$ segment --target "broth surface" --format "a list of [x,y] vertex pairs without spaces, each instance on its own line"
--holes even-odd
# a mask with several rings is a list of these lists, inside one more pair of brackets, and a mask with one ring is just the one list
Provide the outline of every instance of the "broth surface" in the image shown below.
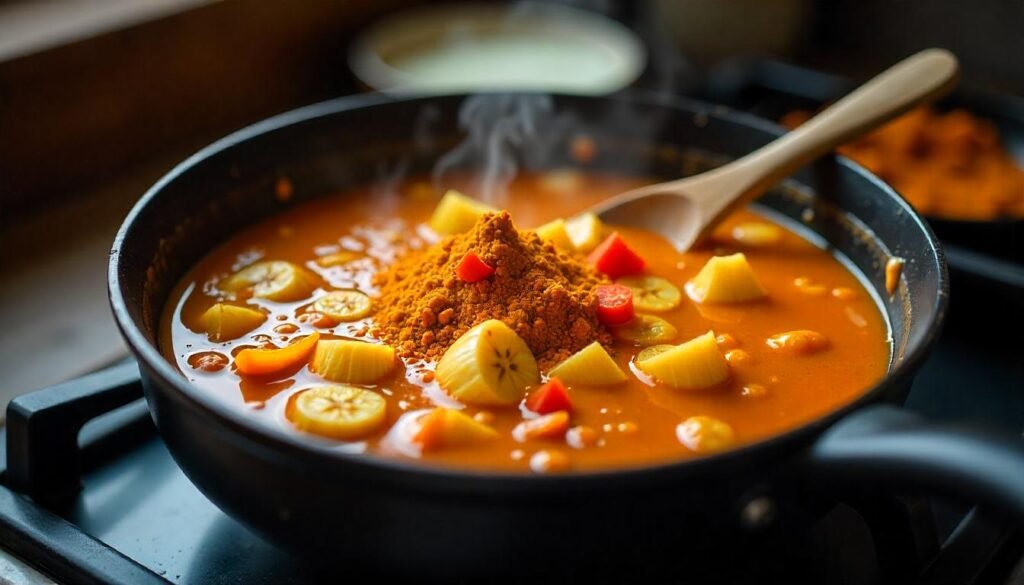
[[[529,472],[531,456],[542,450],[564,452],[573,471],[639,466],[698,456],[678,440],[675,427],[690,416],[705,415],[729,423],[738,445],[754,442],[802,425],[856,399],[886,374],[890,358],[890,335],[875,301],[856,277],[833,256],[785,228],[779,241],[767,246],[749,246],[731,236],[739,224],[771,221],[746,210],[725,221],[709,244],[681,255],[654,233],[614,226],[648,263],[646,273],[668,279],[681,289],[712,256],[743,251],[768,294],[767,300],[735,305],[698,305],[684,295],[679,307],[657,315],[671,322],[680,332],[673,343],[681,343],[710,331],[734,339],[721,348],[746,353],[730,360],[731,378],[724,384],[707,390],[687,391],[653,383],[631,363],[641,348],[617,339],[612,356],[630,377],[625,383],[606,387],[569,387],[573,404],[572,423],[597,430],[598,444],[577,450],[562,440],[515,441],[511,430],[524,419],[521,409],[467,406],[466,413],[490,412],[500,437],[489,443],[432,451],[417,457],[387,435],[402,414],[438,406],[459,406],[435,383],[422,379],[433,364],[406,362],[371,387],[387,400],[387,423],[365,440],[345,443],[298,431],[288,419],[290,398],[303,389],[326,382],[306,367],[278,379],[241,378],[230,365],[213,373],[194,367],[208,351],[230,357],[242,348],[271,344],[282,348],[289,340],[318,331],[324,336],[352,337],[368,326],[373,317],[320,330],[296,318],[302,309],[329,290],[356,288],[374,297],[373,274],[412,246],[424,246],[436,238],[424,224],[441,195],[425,181],[411,181],[386,194],[374,189],[355,190],[295,206],[230,238],[191,269],[172,293],[161,322],[161,351],[201,390],[263,422],[348,451],[422,460],[427,464]],[[217,281],[258,260],[286,260],[307,268],[324,279],[311,298],[284,304],[255,297],[247,302],[269,312],[262,326],[240,338],[222,343],[210,342],[198,324],[199,316],[218,300]],[[505,197],[491,204],[509,211],[520,229],[578,213],[597,201],[642,183],[634,179],[563,172],[517,177]],[[828,349],[806,355],[785,355],[767,346],[767,337],[800,328],[817,331],[830,341]],[[321,268],[315,259],[344,250],[356,252],[361,258],[343,266]]]

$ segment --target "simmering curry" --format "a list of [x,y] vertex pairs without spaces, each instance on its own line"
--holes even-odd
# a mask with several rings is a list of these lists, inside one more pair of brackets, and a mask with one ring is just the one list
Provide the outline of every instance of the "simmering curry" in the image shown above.
[[889,331],[873,297],[838,259],[767,217],[746,210],[727,220],[705,246],[681,255],[657,235],[633,228],[605,225],[580,210],[639,182],[616,177],[559,172],[516,178],[505,197],[485,205],[458,192],[438,193],[425,181],[409,181],[393,193],[359,190],[299,205],[240,233],[205,257],[179,282],[162,317],[162,352],[200,389],[266,423],[342,450],[464,468],[545,473],[640,466],[705,455],[760,440],[813,420],[857,398],[886,373],[890,356]]

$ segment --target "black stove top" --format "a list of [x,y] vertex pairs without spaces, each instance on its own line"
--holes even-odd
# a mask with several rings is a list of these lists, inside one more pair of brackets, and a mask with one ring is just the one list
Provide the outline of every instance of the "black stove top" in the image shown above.
[[[81,490],[46,502],[36,502],[10,488],[5,466],[4,485],[0,487],[0,543],[13,554],[62,582],[149,583],[297,584],[315,582],[324,577],[266,542],[218,510],[183,476],[154,430],[144,403],[140,400],[98,417],[83,428],[76,453],[49,452],[56,462],[78,458],[81,470]],[[838,505],[800,539],[800,551],[769,582],[866,584],[883,583],[1024,583],[1020,568],[1012,575],[1024,549],[1021,532],[998,518],[919,497],[895,496],[884,501]],[[1018,359],[1020,345],[992,332],[1000,326],[1017,327],[1023,322],[1020,298],[987,298],[984,287],[974,288],[956,298],[948,326],[936,351],[915,382],[907,406],[936,419],[970,420],[1019,432],[1024,429],[1024,360]],[[116,386],[141,394],[136,365],[132,362],[16,400],[23,413],[46,413],[62,402],[88,396],[91,389]],[[18,437],[13,436],[8,447],[18,449]]]

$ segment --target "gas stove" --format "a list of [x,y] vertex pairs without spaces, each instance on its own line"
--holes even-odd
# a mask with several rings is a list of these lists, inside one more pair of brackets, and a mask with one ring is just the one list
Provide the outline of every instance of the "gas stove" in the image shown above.
[[[153,426],[144,403],[136,364],[129,362],[16,399],[9,410],[0,500],[0,543],[12,557],[63,583],[190,583],[301,584],[341,578],[342,574],[323,575],[258,537],[219,510],[194,487],[176,465]],[[796,535],[792,555],[763,571],[761,582],[835,584],[925,583],[1024,584],[1024,530],[983,511],[918,495],[895,494],[866,501],[842,502],[826,513],[804,534]],[[952,314],[938,346],[916,380],[906,406],[934,419],[965,421],[1024,432],[1024,363],[1017,355],[1019,347],[992,333],[998,326],[1017,331],[1024,322],[1023,294],[990,295],[988,284],[955,272]],[[97,395],[111,388],[140,398],[126,406],[110,409]],[[60,430],[99,413],[83,427],[77,441]],[[45,485],[21,486],[26,476]],[[29,499],[27,491],[46,496]],[[692,575],[678,578],[693,583]]]

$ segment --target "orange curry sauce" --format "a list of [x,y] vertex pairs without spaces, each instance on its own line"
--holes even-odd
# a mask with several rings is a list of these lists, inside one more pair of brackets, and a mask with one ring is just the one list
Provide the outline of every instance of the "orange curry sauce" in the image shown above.
[[[690,391],[649,384],[631,363],[641,348],[617,340],[612,355],[630,378],[623,384],[601,387],[568,387],[573,405],[571,425],[586,425],[596,431],[596,444],[576,449],[562,439],[514,440],[511,430],[524,419],[520,408],[468,407],[466,413],[491,412],[485,418],[501,435],[496,441],[422,453],[424,463],[476,469],[530,471],[530,459],[541,450],[553,452],[574,471],[648,465],[698,456],[677,439],[676,426],[693,415],[707,415],[728,423],[734,431],[736,445],[754,442],[801,425],[854,400],[885,375],[890,359],[890,335],[875,300],[848,269],[827,252],[785,229],[779,242],[765,246],[744,245],[731,236],[736,224],[769,220],[744,210],[720,227],[713,243],[681,255],[657,235],[635,229],[615,227],[648,264],[646,273],[667,279],[682,289],[711,256],[743,251],[768,295],[767,299],[737,305],[699,306],[684,294],[681,306],[660,315],[678,328],[677,344],[713,330],[730,359],[731,379],[712,389]],[[297,319],[303,308],[328,290],[357,288],[374,297],[371,275],[412,245],[423,245],[435,237],[424,225],[440,196],[426,181],[410,181],[390,195],[366,188],[296,206],[265,222],[246,229],[209,254],[186,275],[172,293],[161,322],[161,350],[195,386],[258,420],[342,450],[388,457],[416,458],[387,438],[389,428],[404,413],[437,405],[459,406],[424,373],[432,364],[403,363],[371,388],[387,398],[387,422],[363,441],[343,443],[297,431],[288,418],[289,398],[307,386],[327,383],[305,367],[278,379],[241,378],[231,364],[212,372],[196,367],[205,351],[229,357],[244,347],[285,345],[291,340],[318,330],[324,338],[355,336],[372,318],[321,329]],[[306,267],[323,279],[311,298],[287,304],[255,298],[246,301],[270,313],[261,327],[237,339],[221,343],[210,342],[197,323],[200,315],[218,300],[217,281],[257,260],[287,260]],[[577,213],[598,200],[639,184],[637,180],[597,175],[558,173],[516,178],[503,199],[490,203],[508,210],[520,229]],[[801,329],[815,330],[829,340],[828,349],[807,355],[783,353],[769,347],[765,340],[774,334]],[[316,257],[348,249],[360,253],[360,260],[325,270],[316,263]]]

